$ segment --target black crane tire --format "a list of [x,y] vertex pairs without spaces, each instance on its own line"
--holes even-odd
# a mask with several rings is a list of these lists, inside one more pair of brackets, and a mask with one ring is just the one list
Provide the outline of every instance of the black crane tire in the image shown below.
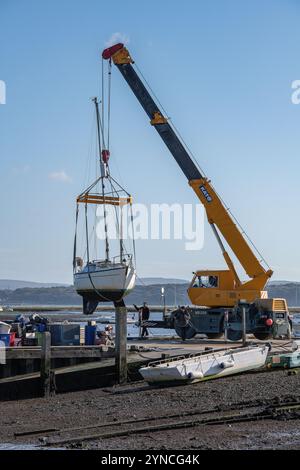
[[[187,339],[191,339],[196,335],[197,331],[190,325],[189,324],[186,328],[185,334],[185,338]],[[182,331],[181,327],[176,326],[176,323],[175,326],[175,330],[177,335],[181,338],[182,338]]]
[[267,340],[271,338],[272,338],[272,334],[270,333],[268,333],[256,332],[254,330],[253,334],[256,339],[263,341]]
[[206,333],[207,338],[210,339],[218,339],[222,337],[224,333],[222,332],[220,333]]
[[229,328],[227,331],[227,339],[231,341],[236,342],[242,339],[242,331],[234,330]]

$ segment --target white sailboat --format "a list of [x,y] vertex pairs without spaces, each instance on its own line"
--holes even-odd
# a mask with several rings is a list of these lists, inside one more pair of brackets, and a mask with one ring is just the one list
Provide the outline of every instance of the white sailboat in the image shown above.
[[139,371],[143,378],[150,384],[156,384],[191,383],[239,373],[260,368],[264,366],[266,361],[267,355],[270,349],[270,345],[255,345],[241,348],[222,349],[209,352],[205,352],[193,355],[187,358],[177,358],[161,361],[151,362],[148,366],[140,368]]
[[[76,225],[74,246],[73,273],[74,286],[77,292],[83,299],[83,310],[86,315],[94,312],[99,301],[120,303],[124,297],[134,288],[136,280],[135,260],[133,254],[126,251],[123,236],[122,210],[123,206],[132,204],[132,197],[114,180],[110,174],[108,163],[110,152],[106,148],[104,140],[103,125],[100,118],[98,100],[94,98],[96,112],[98,136],[98,145],[100,165],[100,176],[83,192],[77,198]],[[90,259],[90,237],[88,219],[88,206],[94,204],[103,206],[105,241],[105,255],[103,259]],[[119,229],[119,254],[111,257],[110,243],[107,224],[107,206],[112,206],[120,212],[115,211],[116,222]],[[85,260],[77,255],[77,231],[79,208],[83,203],[85,210],[85,237],[86,243]],[[134,254],[134,239],[133,241],[133,252]]]
[[115,258],[112,260],[93,260],[86,264],[83,268],[78,270],[74,275],[74,285],[77,291],[80,295],[105,301],[119,301],[135,287],[136,273],[131,256],[125,255],[122,260]]

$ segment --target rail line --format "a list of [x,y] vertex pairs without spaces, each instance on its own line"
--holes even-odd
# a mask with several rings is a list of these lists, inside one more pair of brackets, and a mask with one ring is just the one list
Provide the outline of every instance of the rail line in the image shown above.
[[[131,435],[166,431],[179,429],[190,428],[202,425],[218,425],[229,424],[270,419],[300,419],[300,395],[298,396],[287,396],[280,400],[276,399],[267,402],[258,400],[237,403],[219,406],[206,410],[195,410],[191,412],[187,412],[141,418],[116,421],[85,426],[64,428],[47,428],[15,433],[15,438],[34,437],[39,436],[44,446],[59,446],[79,442],[113,438]],[[67,434],[63,437],[57,437],[65,434]],[[92,429],[94,432],[89,433]]]

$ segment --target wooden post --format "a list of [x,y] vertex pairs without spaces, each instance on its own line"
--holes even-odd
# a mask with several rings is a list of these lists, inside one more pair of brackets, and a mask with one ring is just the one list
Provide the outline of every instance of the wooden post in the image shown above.
[[41,347],[41,354],[40,371],[41,385],[42,395],[45,397],[49,397],[52,391],[51,388],[51,336],[50,332],[45,332],[42,334]]
[[116,331],[115,352],[116,356],[115,358],[116,372],[117,382],[120,384],[127,382],[127,309],[123,300],[122,301],[114,303],[115,307],[115,319]]

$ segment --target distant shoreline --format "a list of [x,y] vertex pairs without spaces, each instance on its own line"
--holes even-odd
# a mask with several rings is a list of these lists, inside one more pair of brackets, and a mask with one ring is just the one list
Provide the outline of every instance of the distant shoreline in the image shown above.
[[[82,313],[82,306],[78,305],[54,305],[14,305],[7,309],[3,308],[3,311],[0,311],[0,319],[1,321],[1,316],[5,313],[30,312],[55,312],[66,311]],[[111,305],[101,305],[97,307],[96,312],[114,312],[115,308]],[[164,312],[164,307],[160,305],[148,305],[150,310],[154,312]],[[300,313],[300,305],[296,306],[289,307],[289,311],[292,313]],[[128,312],[136,312],[136,308],[132,305],[127,305],[126,307]],[[165,307],[168,312],[173,310],[178,307],[173,305],[168,305]],[[196,307],[191,305],[190,305],[191,308]],[[203,309],[206,307],[202,307]]]
[[[8,309],[3,308],[3,311],[0,311],[0,320],[3,313],[7,313],[28,312],[53,312],[66,311],[82,313],[82,305],[20,305],[13,305]],[[97,307],[96,312],[107,312],[109,311],[114,312],[115,308],[111,305],[101,305]],[[154,312],[163,312],[164,307],[159,305],[149,305],[150,310]],[[137,312],[133,305],[126,305],[128,312]],[[176,306],[166,306],[166,310],[173,310]]]

